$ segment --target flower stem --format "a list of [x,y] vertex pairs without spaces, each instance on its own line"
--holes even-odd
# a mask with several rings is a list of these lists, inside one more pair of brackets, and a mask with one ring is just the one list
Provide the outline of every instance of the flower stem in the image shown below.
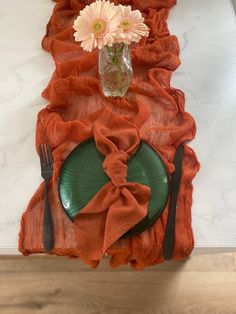
[[113,73],[113,79],[116,83],[117,89],[122,95],[122,91],[124,88],[124,84],[125,84],[123,76],[124,75],[122,67],[122,56],[125,45],[124,43],[119,44],[115,43],[112,47],[105,46],[106,51],[107,53],[108,63],[106,69],[107,72],[109,72]]

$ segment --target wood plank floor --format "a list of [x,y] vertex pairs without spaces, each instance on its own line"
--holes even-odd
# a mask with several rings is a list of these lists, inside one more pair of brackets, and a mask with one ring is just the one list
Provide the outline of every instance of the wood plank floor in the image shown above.
[[81,264],[79,260],[60,257],[47,257],[42,255],[27,257],[18,256],[14,257],[2,256],[0,260],[0,314],[27,314],[31,313],[50,314],[135,314],[154,314],[161,313],[172,314],[197,313],[212,314],[217,313],[221,314],[236,313],[236,255],[229,253],[215,254],[194,256],[183,262],[170,262],[147,269],[141,272],[135,272],[126,267],[114,270],[109,268],[106,259],[98,270],[92,270]]

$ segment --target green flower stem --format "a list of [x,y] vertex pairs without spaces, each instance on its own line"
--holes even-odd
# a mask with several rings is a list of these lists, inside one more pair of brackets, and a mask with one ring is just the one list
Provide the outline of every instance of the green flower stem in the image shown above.
[[122,66],[121,61],[122,63],[121,56],[122,56],[125,45],[126,44],[122,43],[120,44],[115,44],[111,47],[107,46],[105,46],[106,52],[107,50],[108,60],[106,70],[107,73],[111,72],[115,67],[114,79],[116,83],[118,89],[121,94],[124,88],[124,84],[125,84],[123,79]]
[[123,52],[124,47],[124,43],[121,43],[121,47],[119,51],[119,52]]
[[111,47],[110,47],[106,45],[105,47],[109,55],[110,53],[111,55]]

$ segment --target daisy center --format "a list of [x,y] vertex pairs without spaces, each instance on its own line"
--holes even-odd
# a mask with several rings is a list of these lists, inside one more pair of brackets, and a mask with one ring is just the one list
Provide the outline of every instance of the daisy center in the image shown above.
[[132,26],[130,21],[128,20],[123,20],[121,24],[122,29],[125,31],[129,31],[130,30]]
[[95,36],[97,37],[103,35],[105,33],[107,24],[103,19],[96,19],[92,24],[92,30]]

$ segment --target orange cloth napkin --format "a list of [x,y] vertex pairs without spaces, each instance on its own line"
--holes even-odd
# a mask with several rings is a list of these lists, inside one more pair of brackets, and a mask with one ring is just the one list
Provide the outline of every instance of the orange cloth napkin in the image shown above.
[[102,188],[82,210],[76,217],[75,222],[77,227],[78,245],[80,255],[89,260],[100,260],[109,247],[124,234],[139,222],[146,216],[150,197],[150,188],[138,183],[126,181],[128,165],[127,164],[128,159],[136,150],[140,143],[137,129],[129,122],[120,115],[114,115],[109,109],[105,109],[99,118],[95,123],[93,129],[96,145],[102,154],[106,156],[103,164],[104,170],[111,180]]
[[[195,138],[195,124],[193,118],[185,111],[184,104],[185,100],[183,92],[170,86],[170,80],[173,72],[180,64],[178,39],[169,33],[166,22],[170,8],[175,4],[176,0],[126,0],[113,2],[129,5],[142,11],[146,23],[150,28],[150,37],[142,39],[138,45],[132,46],[132,60],[134,72],[132,83],[126,96],[120,99],[105,98],[100,91],[97,65],[98,61],[98,50],[88,54],[74,41],[72,25],[80,10],[93,1],[79,0],[57,0],[52,16],[47,27],[47,33],[42,42],[43,48],[52,54],[56,68],[51,80],[42,95],[49,101],[49,105],[39,112],[36,131],[36,149],[42,142],[48,142],[53,150],[54,164],[54,172],[50,187],[50,201],[53,212],[53,219],[55,235],[55,245],[52,254],[79,257],[91,266],[96,267],[105,251],[111,256],[110,263],[113,267],[129,263],[134,269],[138,270],[150,265],[163,262],[162,245],[168,212],[168,203],[162,215],[151,228],[136,236],[126,239],[118,239],[130,226],[144,217],[149,199],[149,191],[147,187],[137,184],[128,184],[125,179],[127,158],[135,151],[140,140],[147,142],[160,154],[170,174],[174,171],[173,158],[177,146]],[[105,156],[104,169],[111,180],[77,216],[74,223],[65,214],[58,196],[58,178],[60,169],[64,161],[73,148],[94,135],[98,148]],[[177,208],[174,259],[184,258],[190,254],[194,245],[191,223],[192,181],[199,168],[199,164],[193,151],[185,144],[182,176]],[[19,238],[19,250],[25,255],[44,251],[43,244],[43,198],[44,188],[42,183],[31,200],[22,217]],[[125,197],[128,201],[130,220],[123,225],[123,218],[115,214],[119,206],[122,211]],[[93,214],[92,228],[85,233],[81,231],[88,224],[86,215]],[[95,225],[99,240],[88,247],[89,240],[93,238],[92,229]],[[121,231],[113,231],[111,226],[122,225]],[[116,200],[110,195],[112,191],[119,196]],[[137,215],[131,210],[135,205],[138,209]],[[93,203],[99,204],[99,208],[94,209]],[[130,136],[123,136],[124,129]],[[116,123],[109,123],[111,117]],[[115,211],[111,211],[111,206],[115,206]],[[103,226],[98,234],[98,226]],[[119,176],[116,169],[120,169]],[[109,210],[105,209],[110,204]]]

